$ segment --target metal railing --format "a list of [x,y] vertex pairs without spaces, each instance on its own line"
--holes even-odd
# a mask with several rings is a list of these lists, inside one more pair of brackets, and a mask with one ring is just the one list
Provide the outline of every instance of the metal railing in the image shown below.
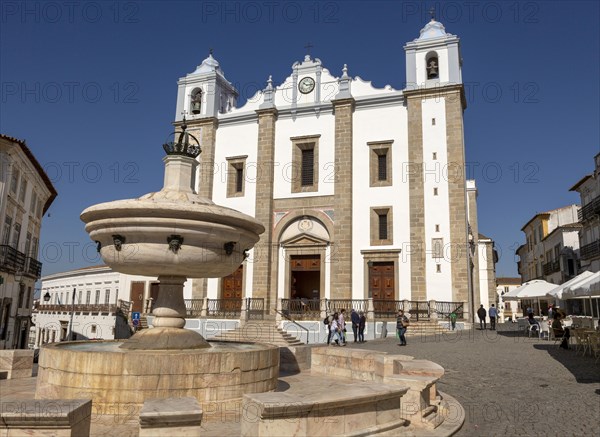
[[407,305],[403,309],[405,313],[407,313],[417,321],[422,320],[430,320],[430,306],[429,301],[405,301]]
[[281,313],[287,318],[292,316],[298,319],[303,320],[320,319],[320,299],[281,299]]
[[120,307],[115,304],[77,304],[73,305],[69,304],[42,304],[37,307],[37,312],[83,312],[106,313],[116,313]]
[[580,247],[580,255],[581,259],[585,260],[593,258],[597,256],[600,256],[600,241],[597,241],[590,243]]
[[246,298],[246,309],[248,316],[248,320],[260,320],[264,319],[265,307],[264,298]]
[[578,219],[580,222],[588,220],[600,214],[600,196],[597,196],[588,203],[580,208],[578,212]]
[[375,318],[394,318],[397,314],[398,310],[403,309],[403,301],[393,300],[378,300],[374,299],[373,302],[374,314]]
[[555,272],[561,271],[560,270],[560,263],[557,259],[556,261],[551,261],[547,263],[543,264],[543,267],[542,265],[544,275],[549,275]]
[[5,269],[9,270],[22,272],[24,270],[26,258],[25,254],[12,247],[8,245],[0,245],[0,266]]
[[201,316],[204,299],[185,299],[186,313],[186,317],[191,318],[196,318]]
[[275,312],[279,314],[287,320],[292,323],[306,332],[306,344],[309,344],[309,338],[310,330],[307,328],[297,323],[297,321],[293,319],[284,313],[275,309]]
[[240,318],[242,305],[242,299],[234,298],[230,298],[226,299],[208,299],[207,312],[207,317],[211,317],[230,318],[234,319],[236,318]]
[[27,257],[26,261],[26,265],[25,274],[26,274],[33,277],[37,279],[39,279],[41,275],[42,265],[42,263],[37,260],[36,259],[31,257]]
[[438,315],[438,319],[446,318],[449,317],[452,312],[456,313],[458,319],[464,319],[464,310],[463,312],[464,302],[454,302],[436,301],[436,311]]
[[342,309],[345,309],[348,313],[352,308],[358,312],[362,311],[366,314],[368,310],[368,299],[328,299],[326,305],[328,313],[334,312],[338,312]]

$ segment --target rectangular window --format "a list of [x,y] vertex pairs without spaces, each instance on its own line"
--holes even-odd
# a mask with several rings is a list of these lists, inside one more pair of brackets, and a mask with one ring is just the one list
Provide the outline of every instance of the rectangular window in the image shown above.
[[38,248],[39,242],[38,238],[35,237],[31,240],[33,241],[32,245],[31,254],[30,256],[36,259],[37,259],[38,255]]
[[30,215],[35,216],[36,216],[36,212],[37,198],[37,193],[34,191],[32,191],[32,193],[30,205],[30,212],[29,210]]
[[18,182],[20,174],[19,171],[13,168],[13,169],[11,177],[10,192],[15,194],[16,196],[18,187]]
[[79,290],[78,295],[77,303],[80,304],[82,304],[82,292],[83,291]]
[[27,232],[26,234],[26,238],[24,252],[27,257],[31,256],[30,252],[31,246],[31,239],[32,237],[31,232]]
[[36,211],[36,215],[41,218],[43,211],[42,204],[41,200],[38,200],[37,205]]
[[242,167],[238,168],[236,168],[236,187],[235,191],[240,194],[243,190],[244,172]]
[[105,302],[104,302],[107,306],[110,302],[110,289],[106,289],[108,290],[105,290]]
[[433,152],[432,154],[432,158],[433,160],[437,160],[437,152]]
[[379,214],[378,218],[379,220],[379,239],[382,240],[387,240],[388,238],[388,219],[387,214]]
[[393,224],[392,207],[377,207],[371,209],[370,235],[371,245],[374,246],[389,245],[393,244],[393,229],[392,222]]
[[437,224],[435,226],[435,232],[440,232],[440,226],[441,225]]
[[16,249],[18,249],[18,245],[20,240],[21,224],[19,223],[15,223],[13,231],[13,235],[12,242],[11,246]]
[[443,258],[444,247],[443,242],[443,238],[433,238],[432,241],[432,257],[438,259]]
[[438,188],[433,188],[433,195],[436,196],[438,195]]
[[245,170],[247,155],[243,156],[238,156],[226,158],[228,164],[227,171],[227,197],[243,197],[245,188]]
[[432,125],[436,125],[436,119],[434,118],[432,118]]
[[436,271],[437,273],[441,273],[441,266],[440,264],[436,264]]
[[97,306],[100,302],[100,290],[96,290],[95,295],[95,303]]
[[301,184],[303,187],[310,186],[314,185],[314,149],[304,149],[301,153],[302,157],[301,164]]
[[383,154],[378,155],[378,179],[379,181],[383,181],[387,180],[387,154],[383,153]]
[[19,198],[21,203],[25,202],[26,195],[28,183],[26,179],[23,177],[21,181],[21,185]]
[[310,192],[314,192],[318,191],[319,177],[319,167],[318,163],[319,155],[318,149],[320,135],[308,135],[310,136],[294,137],[290,138],[292,142],[291,193]]
[[12,225],[12,218],[7,216],[5,218],[4,231],[3,229],[2,243],[3,245],[7,245],[9,244]]
[[88,304],[89,306],[91,299],[91,290],[87,290],[86,293],[86,304]]
[[369,151],[370,185],[372,187],[392,186],[392,168],[391,164],[392,158],[392,151],[391,146],[394,140],[387,140],[385,141],[380,141],[368,142],[367,144],[370,149]]
[[505,304],[505,308],[507,311],[511,311],[511,304],[510,302],[506,302]]

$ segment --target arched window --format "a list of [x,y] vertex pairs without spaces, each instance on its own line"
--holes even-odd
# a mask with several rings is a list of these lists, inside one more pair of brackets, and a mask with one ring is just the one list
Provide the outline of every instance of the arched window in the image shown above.
[[426,56],[426,63],[427,79],[435,79],[439,78],[439,67],[438,56],[436,52],[429,52]]
[[191,96],[191,113],[196,114],[200,114],[201,112],[202,96],[202,90],[199,88],[197,88],[192,91]]

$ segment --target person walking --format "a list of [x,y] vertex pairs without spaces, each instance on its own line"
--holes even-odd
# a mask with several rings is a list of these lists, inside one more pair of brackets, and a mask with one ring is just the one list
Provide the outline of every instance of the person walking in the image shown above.
[[350,316],[352,325],[352,329],[354,338],[354,343],[358,342],[358,332],[360,320],[360,316],[359,315],[355,310],[356,309],[352,308]]
[[327,339],[327,344],[329,345],[331,341],[332,337],[334,333],[332,329],[332,323],[334,319],[336,316],[336,314],[328,314],[326,318],[325,317],[324,322],[327,327],[328,334]]
[[455,311],[453,311],[450,315],[451,329],[454,331],[456,329],[456,325],[457,315]]
[[335,343],[330,343],[339,346],[339,339],[338,332],[339,328],[338,321],[338,317],[334,317],[338,314],[336,312],[333,319],[330,324],[331,340]]
[[345,333],[346,333],[345,320],[345,309],[341,309],[340,311],[339,318],[338,322],[340,330],[339,332],[340,336],[340,340],[342,341],[345,346],[346,342],[346,338]]
[[358,334],[360,344],[365,342],[364,337],[364,332],[366,324],[366,318],[363,311],[359,311],[359,323]]
[[484,307],[482,303],[477,311],[477,314],[480,321],[480,329],[482,330],[487,328],[486,321],[487,312]]
[[409,320],[404,314],[404,310],[399,310],[397,316],[397,322],[396,327],[398,336],[400,341],[399,346],[406,346],[407,344],[405,334],[409,325]]
[[491,306],[489,310],[490,325],[490,329],[495,331],[496,327],[497,309],[496,309],[494,304],[491,304]]

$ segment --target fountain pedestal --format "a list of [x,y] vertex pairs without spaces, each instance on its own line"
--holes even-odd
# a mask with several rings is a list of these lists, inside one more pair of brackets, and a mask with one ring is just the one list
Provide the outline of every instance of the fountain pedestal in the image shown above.
[[173,276],[162,275],[158,276],[159,284],[158,298],[152,313],[155,317],[153,321],[153,328],[140,331],[120,346],[124,349],[139,350],[176,350],[209,348],[210,344],[197,332],[183,329],[185,325],[186,310],[183,295],[183,289],[186,278],[182,276]]

